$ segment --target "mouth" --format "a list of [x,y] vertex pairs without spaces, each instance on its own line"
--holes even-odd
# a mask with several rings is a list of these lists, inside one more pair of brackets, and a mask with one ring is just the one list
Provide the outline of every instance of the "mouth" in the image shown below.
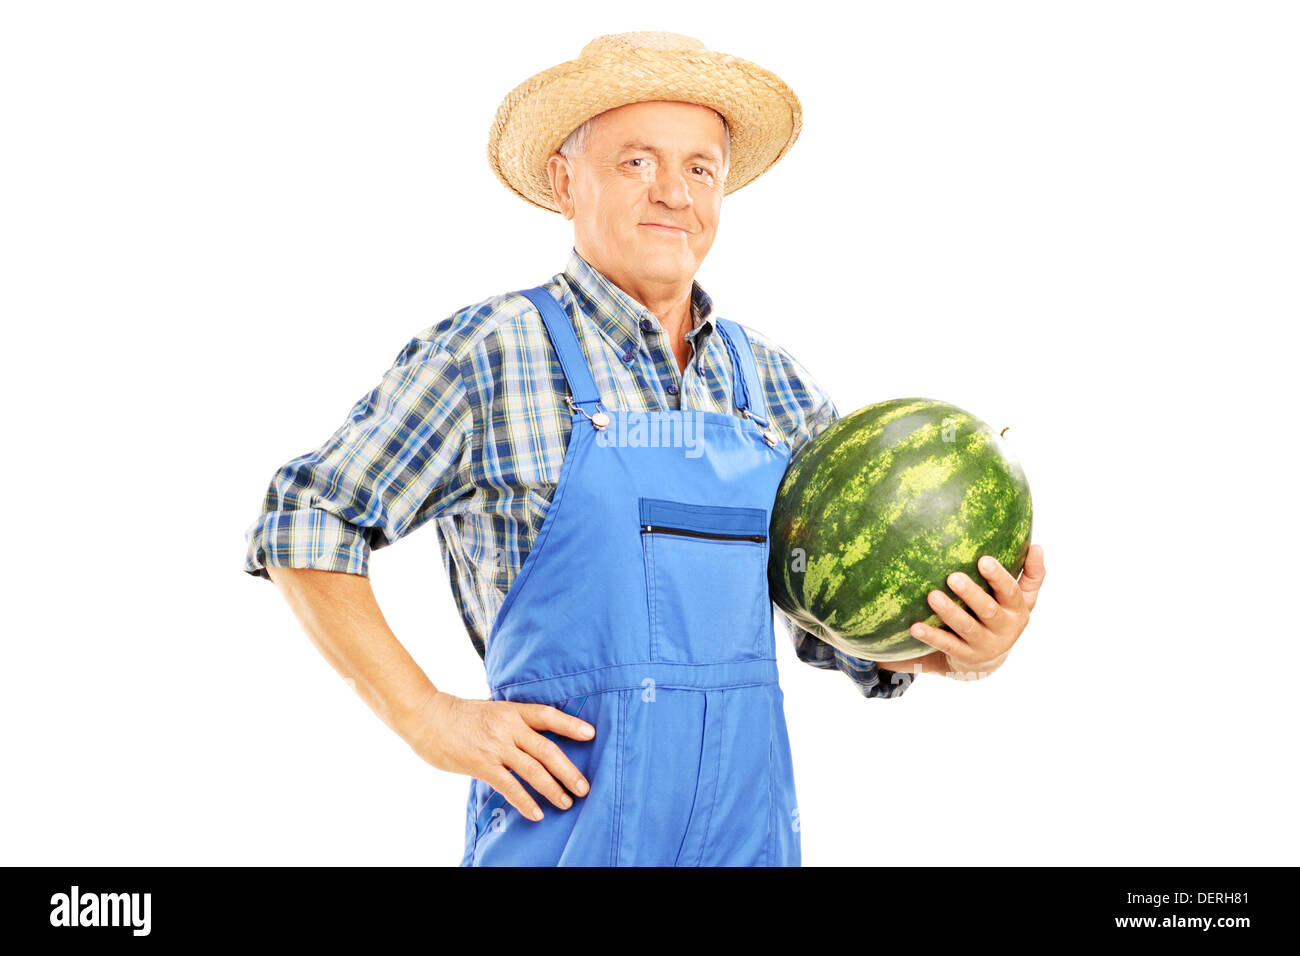
[[651,229],[669,234],[686,234],[686,230],[678,227],[655,223],[640,223],[640,225],[651,228]]

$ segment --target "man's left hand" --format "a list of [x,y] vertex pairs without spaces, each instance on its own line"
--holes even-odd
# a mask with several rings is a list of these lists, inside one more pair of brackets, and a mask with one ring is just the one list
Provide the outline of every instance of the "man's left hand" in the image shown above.
[[953,633],[922,623],[912,625],[910,632],[913,637],[935,648],[944,655],[950,676],[960,679],[979,679],[1000,667],[1027,625],[1045,575],[1044,553],[1040,545],[1032,545],[1027,554],[1022,574],[1018,582],[993,556],[983,555],[978,564],[979,571],[995,592],[992,597],[961,571],[948,576],[947,584],[978,616],[978,621],[938,589],[928,595],[930,606]]

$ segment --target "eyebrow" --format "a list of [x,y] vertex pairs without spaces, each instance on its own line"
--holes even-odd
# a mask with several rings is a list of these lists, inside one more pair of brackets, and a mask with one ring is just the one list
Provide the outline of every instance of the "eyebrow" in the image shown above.
[[[657,156],[662,155],[661,151],[653,145],[637,141],[630,141],[622,143],[617,152],[621,153],[631,150],[645,151]],[[721,155],[715,148],[707,151],[697,150],[689,155],[686,159],[694,159],[701,158],[710,160],[720,165],[722,161]]]

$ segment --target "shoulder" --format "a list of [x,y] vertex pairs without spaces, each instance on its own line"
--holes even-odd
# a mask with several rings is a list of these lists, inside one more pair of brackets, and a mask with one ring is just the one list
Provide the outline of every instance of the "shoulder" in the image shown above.
[[778,343],[766,334],[748,325],[730,320],[743,330],[750,343],[755,358],[756,370],[764,385],[769,404],[774,401],[797,405],[806,412],[813,412],[823,405],[829,403],[829,396],[816,380],[807,367],[796,358],[789,349]]
[[[490,382],[508,365],[530,367],[549,352],[549,339],[539,311],[520,290],[497,294],[457,308],[444,318],[420,330],[405,343],[393,363],[394,371],[404,366],[427,366],[441,368],[442,374],[456,377],[470,391],[491,390]],[[553,280],[545,286],[553,288]]]
[[458,363],[468,362],[492,349],[527,341],[545,328],[535,307],[519,290],[497,294],[459,308],[444,318],[423,329],[413,337],[407,347],[420,351],[441,353]]
[[831,425],[838,417],[839,413],[829,394],[822,388],[809,371],[790,351],[765,334],[747,325],[738,323],[749,340],[755,359],[756,371],[761,381],[770,418],[793,452]]

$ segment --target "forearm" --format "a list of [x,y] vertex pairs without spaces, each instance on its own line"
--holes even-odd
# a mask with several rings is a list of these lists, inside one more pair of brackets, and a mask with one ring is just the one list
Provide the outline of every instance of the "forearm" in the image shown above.
[[438,690],[386,624],[367,577],[355,574],[311,569],[268,566],[268,575],[286,599],[309,638],[334,669],[347,680],[378,717],[410,744],[414,740],[423,703]]
[[907,660],[891,662],[876,662],[877,668],[882,671],[896,671],[915,674],[924,673],[936,673],[946,675],[950,670],[945,654],[936,650],[924,656]]
[[1003,654],[983,666],[973,670],[965,670],[955,669],[945,653],[937,650],[921,657],[903,661],[891,662],[877,662],[877,669],[884,671],[901,671],[909,673],[934,673],[951,679],[964,680],[978,680],[990,675],[1005,661],[1007,654]]

